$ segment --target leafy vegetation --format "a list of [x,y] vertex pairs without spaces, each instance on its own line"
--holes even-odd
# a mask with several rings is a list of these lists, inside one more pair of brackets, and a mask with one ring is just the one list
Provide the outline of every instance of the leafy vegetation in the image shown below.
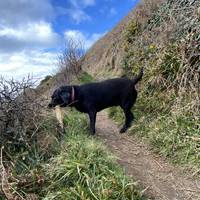
[[79,79],[80,82],[83,83],[88,83],[93,81],[94,80],[92,76],[88,73],[84,71],[83,71],[80,76]]
[[[131,133],[140,135],[142,137],[147,139],[158,152],[171,159],[172,162],[196,167],[200,169],[200,156],[199,152],[200,144],[200,113],[199,96],[200,92],[199,87],[200,45],[199,34],[197,30],[200,25],[199,17],[191,10],[196,10],[200,6],[198,1],[191,2],[187,0],[175,0],[173,1],[167,1],[160,6],[152,15],[152,16],[140,30],[136,36],[134,32],[132,36],[125,34],[125,41],[131,37],[133,39],[128,47],[124,48],[125,52],[123,66],[124,74],[131,77],[134,73],[138,71],[141,66],[145,67],[144,77],[139,86],[139,95],[135,106],[133,110],[136,119],[130,131]],[[121,124],[123,119],[123,115],[120,109],[112,107],[109,111],[109,115]],[[192,20],[187,24],[186,23],[186,16]],[[186,15],[181,15],[183,9]],[[167,28],[164,24],[168,24]]]

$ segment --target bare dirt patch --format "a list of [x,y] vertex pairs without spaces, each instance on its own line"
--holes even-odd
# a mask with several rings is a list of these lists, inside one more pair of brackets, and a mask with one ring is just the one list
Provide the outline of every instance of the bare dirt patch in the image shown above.
[[127,174],[132,177],[145,189],[146,189],[145,193],[152,198],[158,200],[200,200],[200,180],[195,180],[191,174],[187,173],[182,169],[178,167],[173,166],[163,158],[158,155],[154,153],[150,150],[149,146],[139,139],[134,136],[130,136],[127,134],[119,134],[119,129],[115,123],[110,119],[107,116],[106,112],[101,112],[97,117],[97,136],[103,140],[113,154],[117,156],[119,164],[124,167]]

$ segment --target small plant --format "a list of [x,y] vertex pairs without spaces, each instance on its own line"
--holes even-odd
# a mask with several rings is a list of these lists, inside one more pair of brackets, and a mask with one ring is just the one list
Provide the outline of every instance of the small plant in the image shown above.
[[80,78],[78,78],[81,83],[88,83],[93,81],[94,80],[92,76],[86,72],[85,71],[81,73],[79,77]]
[[181,63],[181,58],[179,57],[178,50],[177,46],[174,44],[169,46],[164,53],[164,58],[163,56],[162,62],[160,66],[161,73],[164,78],[167,79],[173,83],[175,81],[177,74],[180,69]]
[[128,25],[125,32],[124,31],[124,36],[125,42],[127,42],[129,44],[133,42],[134,38],[136,35],[138,31],[138,25],[136,21],[134,20],[132,20]]
[[124,115],[122,110],[118,107],[112,107],[108,109],[108,113],[109,117],[113,119],[121,125],[124,119],[124,116],[122,115]]

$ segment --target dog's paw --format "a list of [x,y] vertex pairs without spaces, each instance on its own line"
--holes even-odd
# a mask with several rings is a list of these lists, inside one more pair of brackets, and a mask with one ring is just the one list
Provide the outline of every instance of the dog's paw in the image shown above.
[[125,133],[127,129],[128,128],[124,127],[120,130],[120,133]]

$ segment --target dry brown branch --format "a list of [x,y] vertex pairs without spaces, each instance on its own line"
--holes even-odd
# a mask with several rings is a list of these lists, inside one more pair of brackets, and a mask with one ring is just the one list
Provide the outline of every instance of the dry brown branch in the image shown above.
[[14,195],[12,194],[10,186],[8,180],[8,175],[5,168],[3,164],[3,152],[4,146],[2,146],[1,149],[1,158],[0,156],[1,162],[0,170],[1,172],[1,188],[5,196],[8,200],[14,200]]
[[62,85],[71,82],[74,77],[78,77],[78,76],[82,69],[82,59],[84,55],[83,45],[81,41],[76,41],[72,39],[68,39],[63,50],[58,57],[58,71],[59,69],[58,75],[56,80],[57,84],[58,85]]
[[34,85],[31,77],[24,78],[22,81],[12,80],[6,80],[2,77],[0,77],[0,146],[4,145],[5,147],[12,146],[12,148],[18,148],[22,145],[23,146],[29,147],[32,139],[32,132],[38,127],[34,127],[40,119],[42,105],[40,104],[40,100],[37,100],[37,92],[33,89]]

